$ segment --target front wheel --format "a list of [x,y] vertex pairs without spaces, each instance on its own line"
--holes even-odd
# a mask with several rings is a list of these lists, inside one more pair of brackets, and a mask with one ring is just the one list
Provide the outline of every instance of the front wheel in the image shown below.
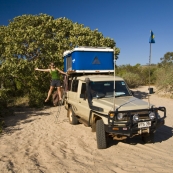
[[98,149],[106,149],[107,147],[107,141],[105,129],[104,125],[103,120],[99,119],[101,120],[97,120],[96,125],[96,132],[97,146]]
[[145,143],[154,143],[154,139],[155,133],[151,132],[153,133],[145,134],[142,136],[142,141]]
[[69,123],[75,125],[79,123],[78,119],[75,115],[74,111],[73,111],[72,107],[69,107],[68,109],[68,113]]

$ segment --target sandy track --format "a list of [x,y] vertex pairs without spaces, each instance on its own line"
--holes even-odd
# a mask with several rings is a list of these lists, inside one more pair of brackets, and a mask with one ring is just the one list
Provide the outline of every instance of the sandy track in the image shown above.
[[[0,173],[141,173],[172,173],[173,167],[173,140],[172,136],[173,132],[173,100],[159,97],[155,94],[150,95],[150,102],[155,104],[157,106],[165,106],[167,109],[167,116],[165,125],[156,132],[155,140],[155,144],[143,144],[142,140],[138,137],[131,139],[129,139],[125,142],[119,142],[111,140],[109,142],[109,147],[104,150],[98,150],[96,144],[96,137],[89,127],[85,127],[83,124],[75,125],[70,125],[66,115],[66,111],[62,105],[59,116],[58,115],[59,107],[55,107],[39,110],[28,108],[19,108],[15,110],[15,116],[8,116],[5,121],[7,126],[0,138]],[[141,87],[134,91],[136,96],[146,100],[147,87]]]

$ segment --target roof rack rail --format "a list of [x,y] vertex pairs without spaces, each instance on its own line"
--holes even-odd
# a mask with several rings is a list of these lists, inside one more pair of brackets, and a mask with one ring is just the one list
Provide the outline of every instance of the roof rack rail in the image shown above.
[[75,48],[91,48],[96,49],[94,48],[103,49],[111,49],[111,47],[98,47],[86,46],[80,46]]

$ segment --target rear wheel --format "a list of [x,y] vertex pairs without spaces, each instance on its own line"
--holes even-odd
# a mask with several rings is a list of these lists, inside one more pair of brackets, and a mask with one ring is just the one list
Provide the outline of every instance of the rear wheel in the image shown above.
[[65,101],[65,92],[63,92],[62,95],[61,105],[64,105]]
[[68,109],[68,113],[69,123],[75,125],[79,123],[78,119],[75,115],[74,111],[73,111],[72,107],[69,107]]
[[105,129],[104,125],[103,120],[97,120],[96,125],[96,132],[97,146],[98,149],[106,149],[107,147],[107,141]]

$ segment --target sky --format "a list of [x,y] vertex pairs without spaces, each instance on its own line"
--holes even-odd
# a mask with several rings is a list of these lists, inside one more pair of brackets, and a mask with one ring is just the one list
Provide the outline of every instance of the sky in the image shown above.
[[[173,0],[0,0],[0,25],[8,26],[10,20],[14,18],[25,14],[38,15],[41,13],[52,16],[56,19],[62,17],[68,18],[74,22],[85,25],[83,27],[88,27],[92,30],[96,29],[103,34],[104,37],[108,37],[112,39],[116,42],[116,47],[120,48],[120,54],[116,63],[118,66],[130,64],[131,66],[138,64],[144,65],[148,64],[150,59],[151,64],[156,64],[162,61],[160,59],[168,52],[173,52]],[[155,36],[155,42],[150,46],[149,39],[151,29]]]

